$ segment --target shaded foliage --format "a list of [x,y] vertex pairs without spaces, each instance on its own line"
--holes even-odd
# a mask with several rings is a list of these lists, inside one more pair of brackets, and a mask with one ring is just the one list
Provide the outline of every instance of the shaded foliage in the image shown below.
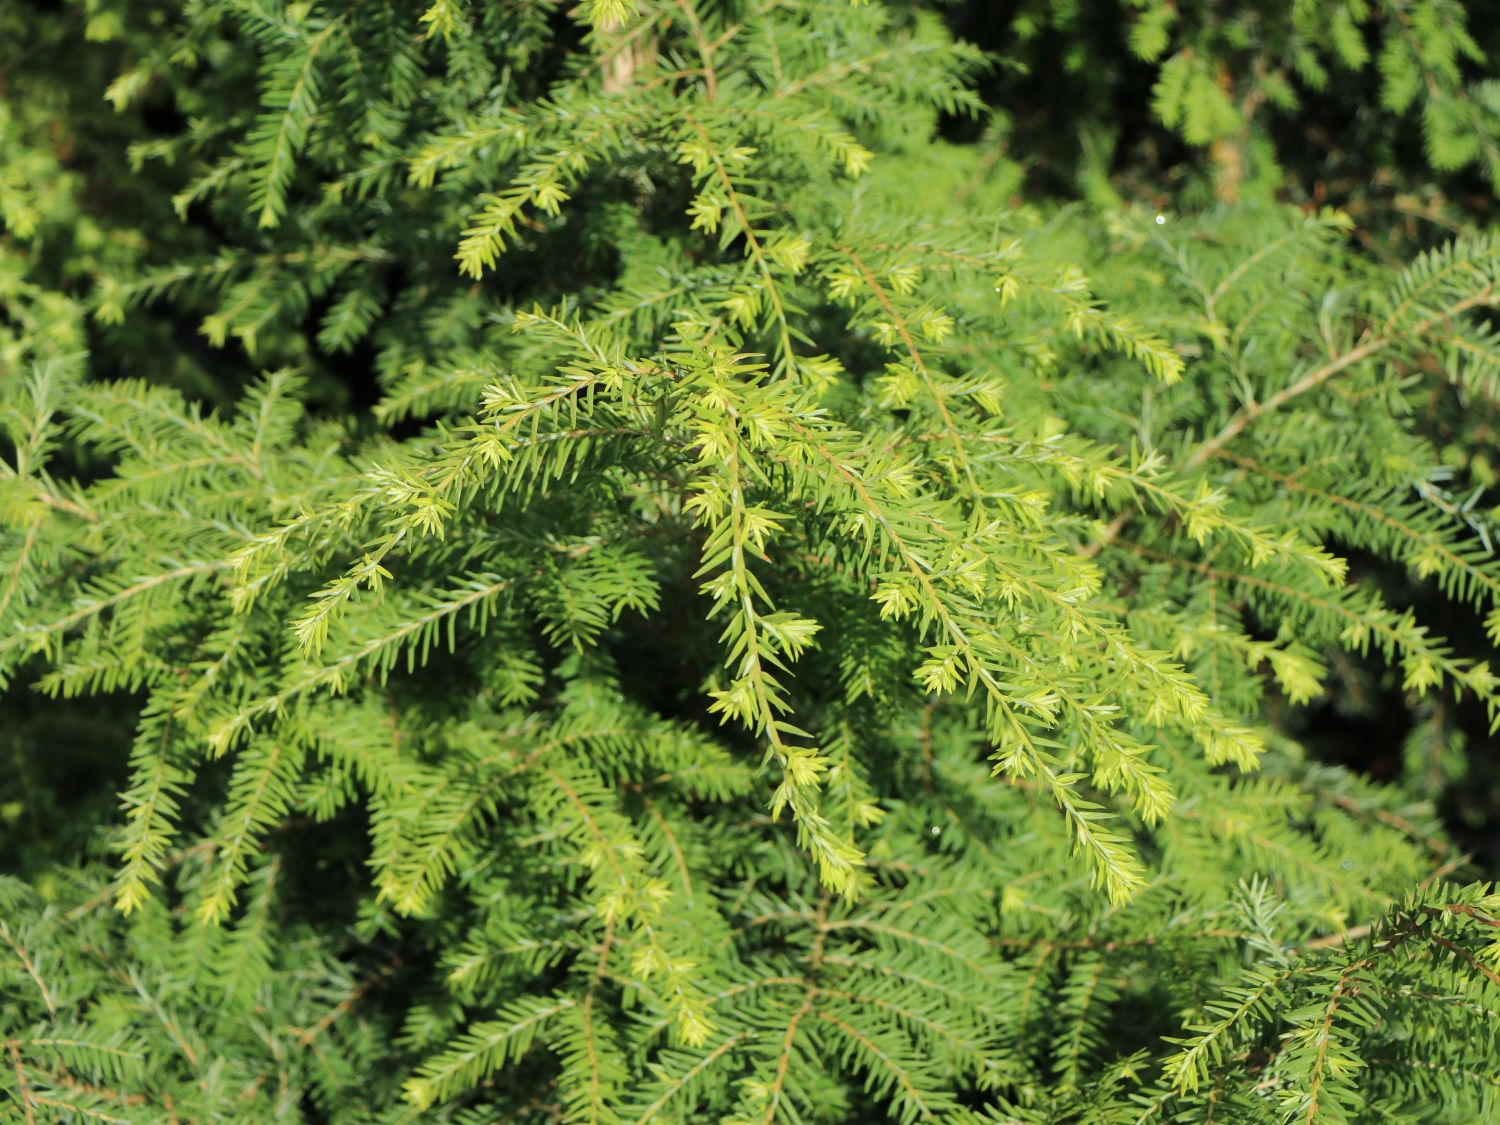
[[[1500,720],[1500,574],[1484,487],[1500,246],[1459,188],[1490,165],[1482,51],[1457,4],[1219,5],[1028,5],[1007,19],[994,58],[954,36],[977,8],[678,0],[357,5],[90,0],[55,13],[1,13],[7,164],[0,180],[0,707],[18,795],[0,806],[0,1092],[23,1121],[839,1122],[1482,1121],[1495,1118],[1500,903],[1433,806],[1486,805],[1484,748]],[[1366,76],[1383,108],[1351,136],[1364,167],[1406,170],[1330,200],[1296,180],[1303,154],[1279,135],[1339,67]],[[1083,91],[1057,150],[980,95],[1044,80],[1055,42]],[[1324,735],[1330,709],[1402,716],[1400,765],[1366,777]],[[1420,182],[1452,237],[1415,236],[1388,217]],[[1149,80],[1115,123],[1087,107]],[[1417,129],[1426,170],[1399,147]]]

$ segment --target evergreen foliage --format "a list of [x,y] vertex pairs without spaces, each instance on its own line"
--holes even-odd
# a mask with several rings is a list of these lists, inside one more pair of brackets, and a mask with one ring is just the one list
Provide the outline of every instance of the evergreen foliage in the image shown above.
[[[1452,713],[1479,714],[1475,743],[1500,731],[1500,576],[1494,519],[1423,410],[1436,395],[1492,404],[1500,381],[1500,240],[1477,223],[1398,262],[1360,250],[1350,210],[1278,202],[1275,187],[1197,209],[1191,186],[1165,211],[1119,199],[1022,202],[991,148],[941,138],[991,113],[978,92],[992,63],[923,5],[779,0],[249,2],[88,0],[56,16],[0,11],[1,53],[0,305],[0,735],[16,779],[0,810],[0,1099],[17,1122],[635,1122],[1479,1122],[1500,1120],[1500,897],[1441,824],[1431,802],[1468,767]],[[1268,47],[1293,61],[1255,70],[1261,97],[1288,114],[1332,65],[1377,68],[1387,114],[1420,118],[1432,167],[1487,166],[1489,86],[1467,80],[1482,53],[1456,3],[1292,4],[1282,19],[1227,19],[1224,6],[1135,2],[1130,50],[1160,64],[1155,113],[1194,146],[1248,129],[1209,60]],[[1311,704],[1384,688],[1416,715],[1402,777],[1380,782],[1325,759],[1304,720]],[[1417,608],[1430,603],[1489,634],[1446,639]],[[1032,27],[1084,18],[1073,5],[1027,5]]]
[[[1017,177],[1045,174],[1069,178],[1078,192],[1105,205],[1118,204],[1120,181],[1148,197],[1182,196],[1197,202],[1263,200],[1284,192],[1304,201],[1336,200],[1358,213],[1449,224],[1463,210],[1491,211],[1489,190],[1500,167],[1500,89],[1485,68],[1495,12],[1489,4],[1454,0],[1336,0],[1279,4],[1193,0],[1029,0],[999,18],[973,5],[958,17],[965,31],[1003,48],[1011,65],[996,76],[991,136],[1002,151],[994,155]],[[1073,95],[1066,104],[1037,106],[1033,100],[1064,85]],[[1370,233],[1383,236],[1387,224],[1376,221]],[[1061,114],[1074,128],[1057,130]]]

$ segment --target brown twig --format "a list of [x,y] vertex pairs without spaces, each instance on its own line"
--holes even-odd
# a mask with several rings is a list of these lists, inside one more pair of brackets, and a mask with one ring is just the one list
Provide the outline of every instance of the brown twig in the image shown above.
[[18,1083],[18,1099],[22,1107],[27,1125],[36,1125],[36,1118],[33,1111],[34,1103],[16,1042],[12,1040],[5,1040],[5,1046],[12,1060]]

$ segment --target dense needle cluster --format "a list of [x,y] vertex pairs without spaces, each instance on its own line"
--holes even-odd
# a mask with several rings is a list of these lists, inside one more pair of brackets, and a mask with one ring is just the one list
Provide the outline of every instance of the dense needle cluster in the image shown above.
[[[1396,259],[1346,208],[1277,203],[1275,155],[1255,108],[1293,112],[1324,66],[1378,67],[1388,122],[1416,121],[1438,172],[1490,162],[1492,88],[1463,80],[1482,52],[1451,2],[1295,4],[1284,22],[1215,24],[1218,5],[1123,3],[1162,127],[1207,155],[1175,206],[1126,205],[1087,148],[1074,173],[1086,205],[1026,198],[1004,122],[977,93],[1005,65],[957,39],[930,4],[783,0],[423,1],[90,0],[35,19],[27,48],[1,47],[0,201],[0,738],[9,771],[0,823],[0,1116],[38,1122],[1036,1123],[1500,1121],[1500,899],[1447,835],[1428,802],[1463,771],[1457,710],[1500,726],[1500,680],[1482,651],[1500,639],[1500,570],[1482,497],[1484,438],[1430,424],[1439,395],[1485,413],[1500,396],[1500,239],[1471,222]],[[1302,736],[1304,708],[1364,686],[1396,694],[1414,714],[1404,777],[1383,783],[1330,763]],[[1481,626],[1450,644],[1415,611],[1414,590]],[[1036,5],[1017,38],[1070,34],[1073,5]],[[1242,90],[1228,66],[1248,52],[1266,64]]]

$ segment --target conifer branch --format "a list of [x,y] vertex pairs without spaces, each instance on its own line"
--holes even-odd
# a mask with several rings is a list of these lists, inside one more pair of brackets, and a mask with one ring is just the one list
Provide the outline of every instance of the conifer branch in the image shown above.
[[[1195,468],[1205,463],[1263,414],[1274,411],[1287,402],[1318,387],[1347,369],[1389,348],[1395,341],[1391,335],[1368,335],[1363,341],[1336,358],[1306,374],[1261,402],[1247,404],[1213,437],[1195,447],[1185,462],[1186,468]],[[1425,318],[1409,326],[1402,325],[1405,338],[1420,339],[1427,330],[1440,323],[1453,319],[1472,309],[1489,305],[1494,300],[1492,287],[1486,285],[1477,292],[1458,300],[1436,316]],[[1387,323],[1388,332],[1408,303],[1415,297],[1409,294],[1392,314]]]
[[38,1102],[31,1091],[17,1046],[14,1040],[6,1039],[4,1045],[11,1059],[17,1082],[17,1097],[25,1117],[26,1125],[37,1125],[34,1109]]
[[[1247,22],[1203,0],[1098,0],[1128,37],[1114,44],[1067,4],[999,16],[996,59],[956,38],[964,5],[590,0],[584,4],[100,3],[75,18],[37,9],[19,48],[0,4],[0,372],[0,444],[0,741],[15,793],[0,802],[1,1087],[16,1120],[403,1123],[870,1120],[1343,1122],[1487,1120],[1500,1035],[1500,898],[1448,835],[1442,819],[1496,806],[1481,719],[1500,724],[1500,582],[1491,505],[1500,241],[1478,230],[1464,177],[1500,150],[1500,100],[1461,4],[1292,5]],[[1343,99],[1331,75],[1368,74],[1365,140],[1421,132],[1427,160],[1392,164],[1381,144],[1321,146],[1317,211],[1273,204],[1311,164],[1279,142]],[[1375,774],[1329,762],[1330,723],[1368,714]],[[1062,45],[1071,97],[1038,103],[1038,58]],[[1145,75],[1154,86],[1125,143],[1110,112]]]

